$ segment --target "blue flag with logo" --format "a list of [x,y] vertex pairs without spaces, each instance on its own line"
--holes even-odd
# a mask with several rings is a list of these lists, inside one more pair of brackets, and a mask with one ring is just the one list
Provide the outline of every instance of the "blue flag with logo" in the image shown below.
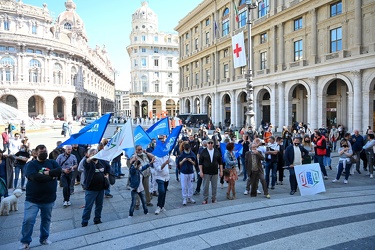
[[83,128],[77,133],[70,136],[70,138],[63,142],[60,146],[61,147],[65,145],[80,144],[95,144],[99,143],[103,136],[109,122],[109,120],[111,116],[111,114],[107,114],[105,115],[104,115],[99,119],[90,124],[87,125]]
[[[240,157],[243,151],[243,146],[242,144],[234,143],[234,148],[233,152],[234,152],[236,158]],[[226,147],[227,143],[220,143],[220,149],[222,154],[222,158],[223,162],[225,162],[224,160],[225,150],[226,152]]]
[[146,131],[151,139],[156,138],[157,140],[158,136],[159,135],[164,135],[168,136],[170,133],[169,122],[169,118],[167,117],[160,120],[149,128]]
[[168,155],[174,148],[177,141],[182,128],[182,126],[176,126],[172,131],[170,135],[169,135],[164,143],[159,140],[157,141],[156,146],[152,154],[158,157],[162,157]]
[[[135,129],[133,133],[134,137],[134,144],[135,146],[139,145],[142,146],[143,149],[146,149],[149,144],[151,143],[151,139],[148,135],[140,125],[138,125]],[[135,148],[126,148],[125,151],[127,156],[130,157],[135,153]]]

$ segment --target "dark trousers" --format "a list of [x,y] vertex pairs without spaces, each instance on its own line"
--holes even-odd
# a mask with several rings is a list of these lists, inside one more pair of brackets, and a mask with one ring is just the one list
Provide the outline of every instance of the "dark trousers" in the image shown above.
[[263,173],[260,171],[251,171],[250,174],[251,191],[250,195],[254,197],[257,196],[257,192],[258,186],[259,181],[260,181],[264,192],[264,195],[268,195],[268,189],[265,178],[264,177],[264,173]]
[[70,190],[71,192],[70,185],[72,180],[73,174],[72,172],[68,174],[62,174],[61,177],[60,181],[63,187],[63,193],[64,201],[69,201],[70,199]]
[[200,175],[198,175],[197,185],[196,190],[198,192],[200,192],[201,187],[202,183],[202,177],[201,179]]
[[291,191],[296,191],[298,186],[298,185],[296,177],[294,168],[289,168],[289,182],[290,180]]
[[324,165],[323,160],[324,160],[324,156],[320,156],[316,155],[314,157],[314,163],[319,163],[321,171],[324,177],[327,176],[327,172]]

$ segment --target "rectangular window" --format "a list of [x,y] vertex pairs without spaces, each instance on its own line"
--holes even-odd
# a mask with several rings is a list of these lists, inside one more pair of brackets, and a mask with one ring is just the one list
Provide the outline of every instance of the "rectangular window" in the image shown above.
[[10,70],[5,70],[5,75],[6,73],[5,80],[7,81],[11,81],[11,74]]
[[134,61],[134,66],[137,67],[138,65],[138,63],[136,59]]
[[35,50],[35,53],[38,54],[42,54],[42,51],[40,50]]
[[187,75],[186,80],[186,86],[189,86],[189,77]]
[[6,51],[7,49],[7,47],[5,46],[0,46],[0,51]]
[[13,47],[8,47],[8,51],[11,52],[15,52],[17,50]]
[[223,57],[227,57],[229,54],[229,50],[228,49],[224,49],[223,53]]
[[159,66],[158,59],[154,59],[154,66],[157,67]]
[[139,51],[136,49],[134,49],[133,52],[136,53]]
[[294,22],[294,31],[301,29],[302,29],[303,25],[303,19],[301,18],[297,18],[299,19],[295,19]]
[[264,16],[269,13],[269,0],[264,0],[261,2],[259,2],[258,11],[258,18],[260,18]]
[[229,34],[229,20],[227,20],[223,22],[222,25],[222,36],[225,36]]
[[186,44],[185,47],[185,54],[188,55],[189,53],[189,44]]
[[146,58],[142,58],[141,61],[141,66],[146,67],[147,63],[146,65]]
[[159,92],[159,85],[157,82],[154,86],[155,90],[155,92]]
[[29,48],[25,51],[28,53],[34,53],[34,50]]
[[155,76],[158,77],[159,77],[159,72],[155,72]]
[[210,70],[208,69],[206,69],[206,82],[210,82]]
[[239,14],[239,18],[238,27],[240,28],[245,26],[247,22],[247,11],[244,11]]
[[206,63],[207,65],[210,61],[210,57],[208,55],[206,58]]
[[333,4],[331,4],[330,9],[330,16],[332,17],[337,15],[342,14],[342,2],[340,1],[338,2],[337,2]]
[[158,36],[155,36],[154,39],[155,42],[158,42]]
[[185,35],[185,39],[188,39],[189,37],[189,33],[186,33]]
[[199,75],[197,72],[195,75],[195,84],[198,85],[199,83]]
[[259,59],[261,59],[260,64],[260,69],[262,70],[266,69],[267,63],[267,52],[262,52],[260,55],[261,58]]
[[210,23],[210,19],[208,17],[205,22],[205,24],[207,27]]
[[154,53],[159,53],[159,48],[158,47],[154,47]]
[[4,21],[4,30],[9,31],[9,22],[8,21]]
[[262,44],[267,42],[267,33],[264,33],[260,35],[260,43]]
[[303,40],[299,40],[299,41],[294,42],[294,61],[298,61],[303,59]]
[[168,67],[172,67],[172,60],[170,58],[168,61]]
[[199,67],[199,63],[200,62],[196,61],[193,63],[195,64],[195,68],[198,68]]
[[208,32],[206,32],[206,35],[205,42],[207,46],[210,42],[210,33]]
[[135,43],[137,40],[137,36],[135,36],[134,39]]
[[146,48],[141,48],[141,52],[145,53],[146,52]]
[[171,93],[173,92],[173,87],[172,83],[169,83],[168,86],[168,92]]
[[342,28],[340,27],[332,30],[330,30],[330,51],[331,53],[339,51],[343,50],[342,49]]
[[171,43],[171,38],[168,38],[167,41],[169,43]]
[[144,35],[142,35],[142,41],[146,41],[146,36]]
[[224,78],[229,78],[229,65],[228,64],[224,64],[224,68],[223,66],[224,72],[223,70],[224,74]]
[[32,34],[37,34],[37,27],[34,23],[32,26]]
[[195,43],[195,50],[198,50],[198,38],[196,38],[195,41],[194,45]]

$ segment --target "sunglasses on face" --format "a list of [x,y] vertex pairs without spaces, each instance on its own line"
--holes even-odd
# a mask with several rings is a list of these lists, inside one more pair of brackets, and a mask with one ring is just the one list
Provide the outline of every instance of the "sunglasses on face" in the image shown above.
[[206,144],[213,144],[213,142],[209,142]]

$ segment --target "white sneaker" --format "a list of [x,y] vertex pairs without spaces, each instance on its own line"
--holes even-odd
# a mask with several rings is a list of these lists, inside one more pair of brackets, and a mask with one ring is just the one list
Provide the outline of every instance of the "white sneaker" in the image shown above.
[[67,206],[71,206],[73,204],[69,201],[67,201]]
[[370,174],[370,179],[373,179],[373,174]]
[[66,201],[64,201],[63,204],[64,207],[67,207],[68,206],[68,202]]
[[194,204],[197,202],[192,198],[188,198],[187,202],[188,200],[188,203],[193,203]]
[[166,212],[167,210],[163,207],[161,210],[162,212]]
[[183,203],[182,201],[183,206],[186,206],[187,203],[186,199],[183,199]]
[[158,206],[155,211],[155,215],[158,215],[160,213],[161,209],[159,206]]
[[257,194],[261,194],[262,193],[258,190],[257,189]]
[[344,184],[348,184],[348,181],[346,180],[344,180]]
[[332,180],[332,183],[334,183],[338,181],[339,180],[336,179]]
[[249,193],[246,189],[244,192],[244,195],[248,195]]

